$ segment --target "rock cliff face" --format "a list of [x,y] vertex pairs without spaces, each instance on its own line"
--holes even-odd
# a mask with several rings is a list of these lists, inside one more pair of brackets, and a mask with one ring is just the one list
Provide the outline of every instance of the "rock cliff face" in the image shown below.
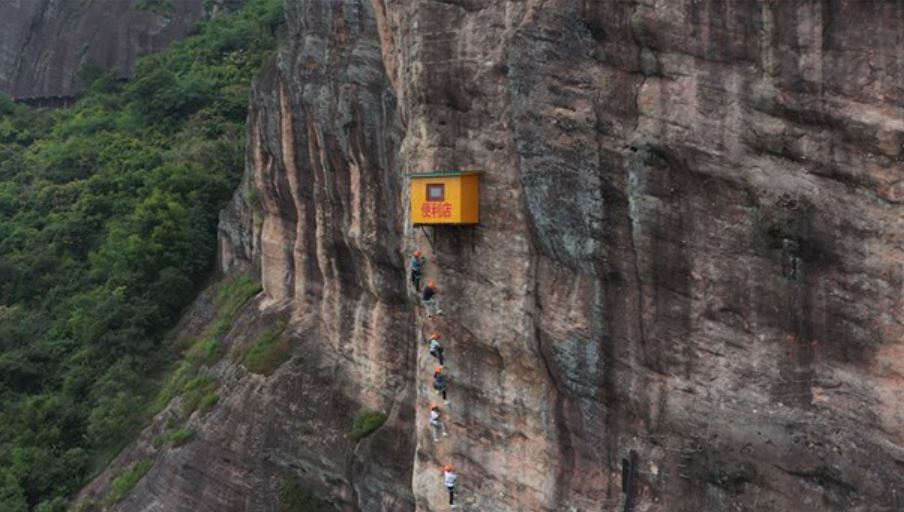
[[77,74],[83,65],[90,64],[124,77],[128,75],[139,55],[160,50],[171,42],[182,38],[204,14],[203,0],[5,0],[0,3],[0,92],[13,97],[28,99],[70,97],[77,94],[79,87]]
[[[479,511],[888,511],[904,509],[904,267],[904,173],[901,166],[904,137],[904,4],[897,2],[808,1],[350,0],[287,0],[287,36],[275,65],[259,79],[250,105],[247,176],[221,221],[221,264],[225,272],[259,272],[265,290],[244,311],[225,341],[246,344],[279,317],[288,317],[293,357],[268,379],[225,361],[213,368],[225,396],[207,418],[192,417],[199,437],[182,448],[160,450],[155,465],[120,510],[273,510],[282,478],[297,477],[345,510],[447,511],[438,468],[445,462],[457,465],[463,509]],[[449,168],[483,168],[480,227],[414,230],[406,218],[405,172]],[[443,333],[451,382],[447,423],[451,436],[434,443],[426,428],[433,361],[419,341],[433,331]],[[405,287],[404,256],[417,247],[427,253],[427,275],[438,282],[446,315],[429,321]],[[381,409],[389,414],[387,425],[357,445],[344,437],[357,409]],[[638,461],[623,480],[623,458]],[[141,443],[117,461],[122,466]]]

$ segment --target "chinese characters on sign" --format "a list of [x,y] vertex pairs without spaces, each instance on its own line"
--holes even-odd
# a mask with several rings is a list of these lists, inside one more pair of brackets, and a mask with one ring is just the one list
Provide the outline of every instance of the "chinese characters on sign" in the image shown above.
[[451,218],[452,214],[452,204],[448,202],[425,202],[421,207],[421,213],[424,218]]

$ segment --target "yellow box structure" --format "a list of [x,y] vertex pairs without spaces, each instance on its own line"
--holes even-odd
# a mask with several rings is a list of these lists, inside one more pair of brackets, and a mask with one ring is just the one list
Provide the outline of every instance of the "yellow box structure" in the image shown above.
[[481,171],[443,171],[434,172],[410,174],[410,187],[411,217],[414,225],[474,225],[479,223],[479,182]]

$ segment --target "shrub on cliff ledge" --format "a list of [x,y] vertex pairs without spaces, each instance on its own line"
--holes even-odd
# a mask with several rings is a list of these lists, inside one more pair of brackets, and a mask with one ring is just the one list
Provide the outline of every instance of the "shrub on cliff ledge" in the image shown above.
[[218,293],[216,318],[205,331],[205,338],[218,339],[225,335],[240,309],[254,296],[262,290],[262,284],[250,275],[240,275],[224,284]]
[[354,420],[353,427],[348,436],[354,441],[357,442],[371,434],[383,426],[388,417],[384,413],[377,411],[365,411],[359,413]]
[[[214,317],[205,329],[201,337],[185,353],[181,362],[167,376],[155,399],[148,409],[148,416],[153,416],[161,410],[179,393],[189,391],[188,384],[196,375],[202,365],[211,366],[221,359],[224,352],[223,344],[219,339],[225,334],[240,309],[255,295],[261,290],[261,284],[249,275],[240,275],[222,283],[216,297]],[[210,393],[217,388],[214,387],[204,393]],[[191,414],[195,407],[191,407],[187,414]]]
[[164,435],[164,442],[168,443],[174,448],[183,446],[195,438],[195,431],[186,428],[182,428],[168,433]]
[[239,348],[236,352],[235,360],[241,363],[251,372],[269,376],[290,357],[290,348],[289,341],[282,336],[287,326],[287,321],[281,320],[273,327],[265,332],[256,343]]
[[187,382],[183,390],[182,401],[183,417],[188,418],[203,403],[208,396],[214,393],[219,386],[219,382],[209,377],[204,376],[197,377]]
[[215,393],[209,393],[202,398],[200,402],[199,409],[200,414],[203,416],[210,412],[215,405],[219,402],[219,396]]
[[106,500],[110,504],[119,502],[129,495],[132,490],[150,469],[153,464],[151,460],[143,460],[136,463],[130,468],[113,479],[111,483],[111,490]]

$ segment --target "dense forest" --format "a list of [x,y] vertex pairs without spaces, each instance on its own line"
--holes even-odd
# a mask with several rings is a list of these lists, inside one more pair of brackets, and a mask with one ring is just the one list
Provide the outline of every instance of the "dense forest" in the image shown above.
[[143,57],[130,81],[119,81],[88,65],[81,72],[85,93],[73,107],[59,110],[32,110],[0,97],[0,511],[64,511],[69,497],[141,429],[160,406],[159,392],[178,362],[178,352],[166,343],[166,334],[213,270],[217,215],[242,175],[245,123],[251,79],[272,53],[282,17],[281,0],[250,0],[198,26],[191,37],[159,54]]

